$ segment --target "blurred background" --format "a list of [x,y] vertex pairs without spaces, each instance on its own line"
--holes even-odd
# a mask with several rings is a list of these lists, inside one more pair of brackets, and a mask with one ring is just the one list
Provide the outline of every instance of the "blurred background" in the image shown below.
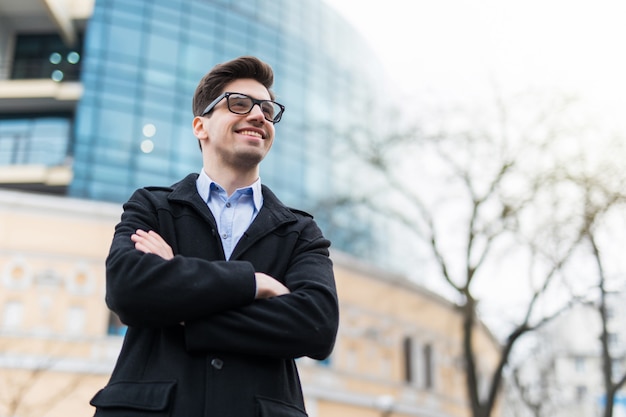
[[312,212],[330,240],[340,299],[341,323],[335,352],[325,361],[298,359],[309,417],[626,416],[626,322],[624,318],[626,210],[625,203],[626,58],[620,49],[626,36],[626,5],[614,0],[485,1],[477,4],[462,0],[422,1],[288,0],[0,0],[0,417],[91,415],[89,400],[107,381],[122,343],[125,326],[104,304],[104,261],[123,203],[137,187],[168,185],[201,168],[201,155],[191,129],[191,99],[198,80],[216,64],[243,55],[255,55],[274,67],[276,100],[287,106],[273,148],[261,167],[261,178],[288,205]]

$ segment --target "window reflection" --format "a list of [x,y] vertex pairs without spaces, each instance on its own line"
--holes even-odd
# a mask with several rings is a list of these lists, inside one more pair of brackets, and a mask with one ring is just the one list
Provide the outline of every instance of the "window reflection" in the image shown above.
[[79,36],[79,40],[74,47],[66,46],[57,34],[30,34],[26,35],[17,35],[11,77],[13,79],[52,79],[56,81],[75,81],[80,78],[82,47],[82,36]]
[[20,118],[12,119],[0,119],[0,165],[16,165],[39,164],[50,166],[64,165],[70,156],[71,120],[70,116],[61,116],[57,117]]

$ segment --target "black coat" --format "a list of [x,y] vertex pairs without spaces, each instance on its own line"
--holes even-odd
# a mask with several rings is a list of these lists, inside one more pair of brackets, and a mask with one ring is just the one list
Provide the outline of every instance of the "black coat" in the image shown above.
[[[329,244],[311,217],[305,213],[285,207],[267,187],[263,187],[264,202],[261,210],[234,250],[230,260],[226,262],[214,218],[196,190],[196,174],[192,174],[171,187],[151,187],[136,191],[125,205],[121,221],[117,226],[106,265],[106,303],[128,327],[123,346],[109,383],[90,401],[96,408],[96,416],[251,417],[306,417],[300,383],[294,359],[303,356],[321,360],[331,354],[338,326],[338,305],[332,267],[328,251]],[[170,261],[135,249],[129,236],[138,229],[157,231],[169,244],[175,255]],[[255,300],[255,271],[263,272],[281,281],[292,293],[263,300]]]

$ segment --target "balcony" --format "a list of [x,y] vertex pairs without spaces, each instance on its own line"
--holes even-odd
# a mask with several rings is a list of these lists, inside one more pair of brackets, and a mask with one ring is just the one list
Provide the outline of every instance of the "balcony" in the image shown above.
[[71,114],[60,114],[30,117],[0,118],[0,188],[18,189],[22,190],[55,194],[64,194],[73,177],[71,151],[72,147],[71,132],[73,124]]
[[17,80],[4,80],[0,81],[0,113],[17,113],[58,112],[73,111],[83,92],[82,84],[78,81],[56,82],[51,79],[21,79]]

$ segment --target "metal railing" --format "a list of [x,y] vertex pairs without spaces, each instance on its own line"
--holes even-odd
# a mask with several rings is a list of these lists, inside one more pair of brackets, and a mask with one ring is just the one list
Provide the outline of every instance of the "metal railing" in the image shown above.
[[70,146],[70,141],[69,137],[55,137],[51,136],[43,137],[36,137],[24,132],[4,132],[0,131],[0,166],[23,165],[35,165],[58,166],[64,165],[71,157],[69,152]]
[[63,61],[57,64],[54,64],[46,60],[38,59],[21,59],[13,62],[12,68],[4,73],[9,74],[9,79],[52,79],[55,81],[75,81],[80,79],[81,67],[80,63],[73,64]]

